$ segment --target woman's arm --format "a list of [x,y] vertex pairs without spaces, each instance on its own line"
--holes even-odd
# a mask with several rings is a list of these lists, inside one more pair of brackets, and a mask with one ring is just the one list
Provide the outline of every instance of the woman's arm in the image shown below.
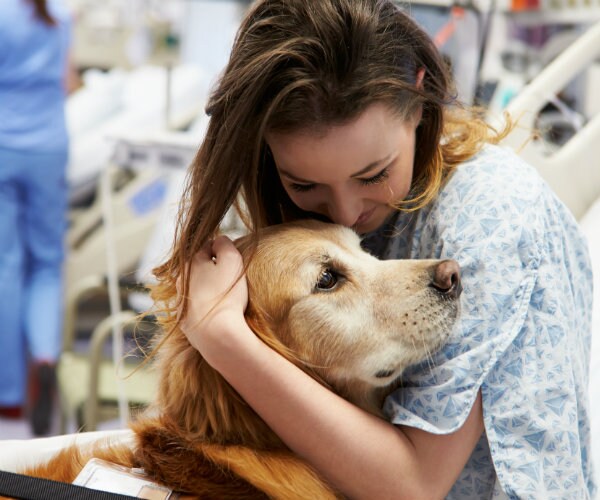
[[[250,330],[243,317],[247,296],[245,280],[241,280],[224,296],[239,274],[242,266],[241,258],[229,240],[219,237],[211,250],[207,249],[197,255],[192,265],[189,311],[182,325],[190,341],[213,367],[217,369],[290,448],[303,457],[343,492],[353,498],[443,498],[453,485],[483,432],[482,402],[479,396],[467,420],[461,429],[449,435],[435,435],[409,427],[397,427],[360,409],[328,390],[260,341]],[[216,265],[210,260],[211,254],[216,256]]]

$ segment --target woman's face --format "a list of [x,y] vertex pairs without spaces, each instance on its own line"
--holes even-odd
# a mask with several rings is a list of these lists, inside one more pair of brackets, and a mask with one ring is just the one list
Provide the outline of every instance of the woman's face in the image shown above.
[[310,132],[278,133],[269,133],[266,138],[273,155],[282,184],[292,201],[303,210],[322,214],[335,223],[354,228],[358,233],[363,234],[378,228],[394,209],[389,205],[406,198],[412,181],[415,144],[415,132],[421,113],[406,121],[399,118],[383,104],[374,104],[355,120],[343,125],[330,127],[320,134]]

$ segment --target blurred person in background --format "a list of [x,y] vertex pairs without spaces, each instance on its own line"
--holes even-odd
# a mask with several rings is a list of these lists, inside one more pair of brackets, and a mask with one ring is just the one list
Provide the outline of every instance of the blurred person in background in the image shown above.
[[0,319],[0,418],[21,418],[28,414],[34,435],[43,435],[50,431],[55,387],[55,367],[61,349],[63,285],[62,272],[67,201],[66,170],[68,155],[68,138],[65,121],[65,99],[69,84],[69,55],[71,19],[63,0],[1,0],[0,5]]

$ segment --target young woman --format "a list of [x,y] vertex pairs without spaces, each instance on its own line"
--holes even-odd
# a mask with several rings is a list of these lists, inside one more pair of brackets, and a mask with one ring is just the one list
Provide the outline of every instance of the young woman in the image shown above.
[[[388,0],[260,0],[254,5],[241,26],[227,66],[207,108],[211,118],[207,135],[193,164],[172,255],[156,272],[159,282],[155,299],[169,305],[166,326],[182,328],[189,340],[290,447],[351,498],[589,498],[595,491],[590,462],[586,392],[591,302],[591,274],[585,245],[573,218],[534,171],[511,152],[494,144],[502,138],[454,100],[448,71],[427,35]],[[424,365],[410,368],[402,387],[389,397],[383,407],[390,422],[369,415],[333,394],[263,344],[252,333],[242,317],[248,296],[240,256],[227,238],[215,236],[222,216],[241,193],[250,230],[304,217],[315,217],[352,227],[364,237],[364,246],[381,258],[454,258],[461,264],[464,289],[461,320],[447,345]]]

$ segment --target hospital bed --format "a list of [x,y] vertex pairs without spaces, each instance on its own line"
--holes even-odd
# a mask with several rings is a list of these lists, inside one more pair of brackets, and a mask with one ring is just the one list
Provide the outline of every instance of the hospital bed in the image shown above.
[[102,178],[109,187],[114,218],[114,240],[119,256],[119,272],[133,269],[144,250],[163,203],[169,178],[166,172],[148,169],[138,170],[114,166],[114,155],[117,138],[132,131],[147,135],[160,132],[170,128],[175,130],[188,126],[202,112],[208,90],[205,75],[196,65],[179,65],[170,69],[154,66],[144,66],[128,72],[117,68],[109,72],[88,71],[84,76],[84,86],[68,99],[66,113],[70,142],[69,162],[67,176],[70,198],[69,227],[67,242],[69,252],[66,264],[66,290],[76,288],[76,282],[94,275],[106,273],[104,192],[100,189]]
[[118,68],[105,72],[90,70],[83,75],[84,86],[67,99],[66,116],[70,140],[69,162],[67,177],[72,204],[76,204],[94,191],[99,175],[111,161],[113,151],[112,138],[133,132],[148,134],[170,129],[175,130],[186,127],[202,112],[208,91],[207,77],[197,65],[179,65],[172,68],[156,66],[143,66],[129,72]]
[[[134,133],[147,138],[188,127],[201,115],[207,92],[207,82],[203,73],[196,65],[180,65],[170,69],[153,66],[144,66],[131,71],[116,69],[106,73],[91,71],[84,76],[85,85],[67,101],[67,120],[71,141],[70,160],[67,174],[70,195],[69,226],[67,237],[68,256],[65,266],[65,319],[62,356],[59,371],[61,411],[61,431],[65,432],[71,422],[78,428],[85,422],[93,421],[97,414],[88,408],[99,407],[88,394],[111,400],[115,392],[114,383],[109,383],[109,374],[114,379],[115,366],[99,359],[109,340],[110,329],[105,322],[93,329],[90,338],[92,348],[89,355],[78,352],[75,340],[81,316],[81,306],[95,300],[103,310],[109,299],[107,284],[109,272],[131,284],[136,282],[134,271],[146,249],[161,215],[178,169],[136,168],[141,152],[128,149],[126,158],[119,145],[125,137]],[[149,388],[152,384],[134,382],[141,379],[135,375],[127,379],[127,387],[136,395],[132,402],[142,403],[148,400]],[[199,145],[202,131],[191,130],[186,134]],[[117,316],[129,322],[133,321],[132,314]],[[166,159],[173,158],[173,151],[162,151]],[[130,371],[138,362],[129,362],[125,371]],[[91,376],[97,369],[101,371],[100,377]],[[190,148],[188,164],[195,150]],[[90,366],[90,358],[98,361]]]
[[[536,116],[546,102],[573,77],[600,55],[600,22],[592,27],[572,46],[554,61],[516,98],[511,102],[507,110],[518,122],[512,133],[505,140],[504,145],[517,149],[521,155],[537,167],[542,175],[581,223],[589,238],[596,274],[596,289],[600,290],[600,205],[600,115],[592,117],[586,125],[564,146],[551,154],[537,142],[529,140]],[[35,445],[30,441],[24,442],[6,441],[0,445],[0,468],[13,471],[17,466],[40,457],[47,456],[48,452],[73,441],[73,434],[38,441]],[[600,465],[600,399],[592,392],[592,428],[594,441],[593,450],[596,464]],[[594,337],[590,389],[594,392],[600,385],[600,344]],[[594,336],[600,336],[600,300],[595,299]],[[159,248],[169,239],[165,234],[156,236],[160,241]],[[118,439],[131,439],[127,430],[118,435]],[[154,249],[149,261],[153,260],[161,252]],[[116,431],[105,431],[109,435]],[[180,177],[175,183],[182,182]]]
[[104,204],[107,192],[100,189],[102,178],[109,185],[114,222],[113,241],[119,256],[119,273],[132,270],[143,253],[163,204],[169,181],[169,174],[162,170],[125,168],[120,164],[117,169],[114,162],[115,146],[121,136],[134,132],[148,136],[170,129],[176,130],[190,125],[203,110],[208,90],[205,76],[196,65],[181,65],[170,69],[153,66],[144,66],[130,72],[117,69],[107,73],[91,71],[84,76],[85,85],[68,100],[66,112],[70,139],[70,156],[67,174],[70,197],[69,229],[67,237],[68,257],[66,264],[66,292],[77,287],[76,282],[97,274],[106,274],[105,227],[103,220],[106,214]]
[[[600,195],[600,113],[595,116],[562,147],[552,152],[540,141],[531,141],[531,132],[535,127],[535,119],[546,104],[554,99],[556,94],[596,60],[600,59],[600,21],[587,30],[580,38],[557,57],[554,61],[517,96],[509,103],[506,110],[517,123],[512,133],[506,138],[505,143],[519,151],[520,155],[539,170],[541,174],[556,193],[570,209],[577,219],[581,218]],[[599,89],[587,89],[596,93]]]

